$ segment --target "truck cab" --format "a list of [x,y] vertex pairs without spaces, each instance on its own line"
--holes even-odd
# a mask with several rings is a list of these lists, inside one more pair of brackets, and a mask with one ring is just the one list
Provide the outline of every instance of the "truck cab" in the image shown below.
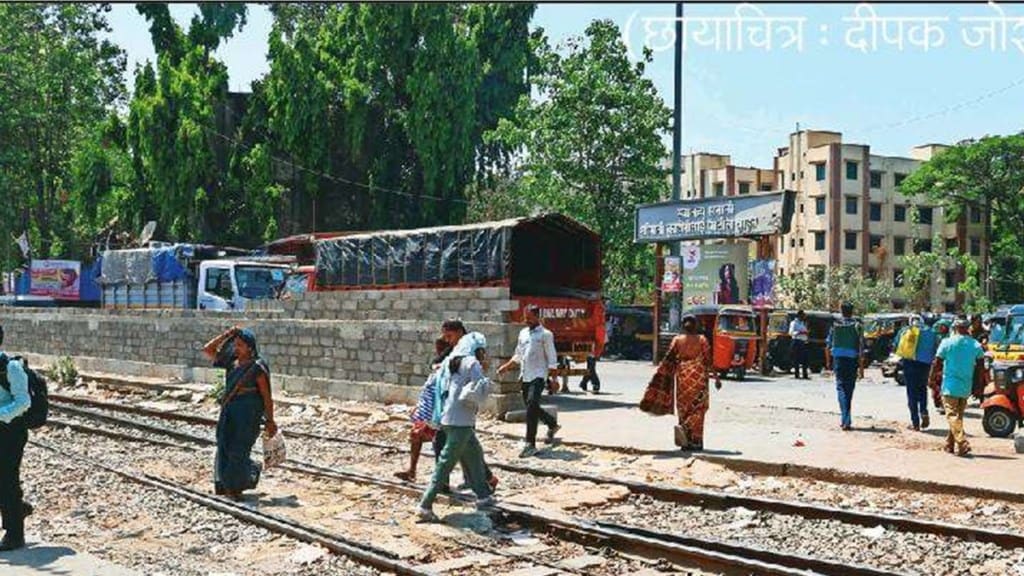
[[199,267],[197,307],[202,310],[244,310],[246,301],[273,299],[277,298],[290,267],[284,265],[228,260],[207,260],[201,262]]

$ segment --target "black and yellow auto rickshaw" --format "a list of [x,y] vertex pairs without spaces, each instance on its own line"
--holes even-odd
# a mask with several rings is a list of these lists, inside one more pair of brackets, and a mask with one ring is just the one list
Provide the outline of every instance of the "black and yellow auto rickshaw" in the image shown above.
[[883,362],[887,360],[893,351],[895,336],[914,319],[921,317],[915,314],[903,313],[886,313],[870,315],[865,318],[864,328],[865,354],[863,361],[866,367],[875,362]]
[[[769,314],[768,327],[767,361],[770,367],[785,373],[792,371],[792,349],[791,338],[789,334],[789,325],[796,316],[796,311],[776,311]],[[819,373],[825,368],[825,345],[827,337],[838,315],[830,312],[818,311],[805,312],[808,331],[808,366],[813,373]]]
[[712,349],[713,368],[722,378],[731,374],[739,380],[743,380],[749,370],[753,368],[757,359],[759,333],[757,315],[751,308],[732,306],[703,305],[689,308],[684,313],[693,315],[697,318],[700,331],[708,338]]
[[605,318],[609,325],[608,340],[605,350],[605,356],[631,360],[641,360],[648,361],[652,360],[654,329],[653,311],[650,306],[608,306],[605,310]]

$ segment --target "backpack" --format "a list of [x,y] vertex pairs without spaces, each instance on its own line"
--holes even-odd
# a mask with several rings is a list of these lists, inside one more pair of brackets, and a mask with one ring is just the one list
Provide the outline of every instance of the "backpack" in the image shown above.
[[917,326],[909,326],[903,333],[899,340],[896,350],[896,355],[907,360],[916,360],[916,355],[921,329]]
[[859,323],[854,320],[839,320],[833,325],[832,332],[832,350],[843,349],[859,351],[861,342],[861,333]]
[[21,357],[10,357],[0,354],[0,386],[10,393],[10,386],[7,376],[7,369],[10,361],[20,361],[28,379],[28,389],[31,400],[30,407],[19,419],[27,429],[37,429],[46,424],[49,410],[48,391],[47,382],[40,374],[29,367],[27,360]]

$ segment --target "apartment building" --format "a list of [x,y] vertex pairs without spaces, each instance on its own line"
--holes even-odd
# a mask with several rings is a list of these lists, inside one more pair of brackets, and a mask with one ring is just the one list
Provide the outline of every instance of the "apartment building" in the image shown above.
[[[779,187],[797,191],[796,211],[790,232],[776,240],[779,273],[811,266],[859,266],[862,272],[898,286],[902,272],[899,259],[906,254],[933,250],[932,239],[938,233],[947,248],[955,247],[984,263],[988,246],[985,236],[984,215],[978,210],[970,210],[955,222],[947,223],[941,208],[930,204],[926,198],[907,198],[896,191],[901,181],[945,146],[937,144],[918,146],[906,157],[873,155],[868,145],[844,143],[840,132],[804,130],[790,135],[789,146],[779,149],[773,161]],[[961,280],[957,269],[943,270],[943,281],[933,284],[931,298],[934,308],[952,310],[959,300],[955,288]],[[916,207],[920,222],[914,223],[912,213]]]
[[[778,275],[808,267],[858,266],[865,274],[899,287],[902,272],[900,257],[918,251],[930,251],[937,231],[948,248],[956,247],[984,264],[989,247],[985,236],[984,215],[973,208],[953,223],[947,223],[942,209],[923,198],[909,198],[897,193],[901,181],[945,146],[940,144],[916,146],[908,157],[873,155],[868,145],[843,142],[841,132],[803,130],[790,134],[788,146],[776,150],[771,169],[735,166],[728,155],[705,153],[686,154],[682,160],[681,199],[729,196],[783,189],[796,190],[796,209],[790,232],[773,240]],[[953,310],[959,302],[955,286],[962,280],[957,270],[943,270],[942,281],[932,284],[931,303],[936,310]],[[920,221],[912,221],[915,207]],[[896,300],[894,307],[902,307],[906,303]],[[757,254],[752,244],[751,258]]]

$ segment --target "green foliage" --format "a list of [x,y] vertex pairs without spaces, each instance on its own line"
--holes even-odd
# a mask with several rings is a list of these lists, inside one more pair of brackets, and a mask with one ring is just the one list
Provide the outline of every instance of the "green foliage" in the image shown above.
[[100,36],[110,31],[106,18],[110,6],[90,4],[20,4],[0,4],[0,111],[0,187],[4,192],[4,201],[0,203],[0,227],[5,235],[0,241],[0,266],[6,268],[20,260],[18,249],[9,239],[27,228],[35,257],[58,257],[84,252],[89,243],[91,230],[78,228],[68,205],[94,202],[74,198],[72,159],[80,146],[88,146],[96,125],[104,121],[113,107],[123,99],[124,54],[118,47]]
[[55,381],[62,387],[71,387],[77,384],[79,375],[74,359],[68,356],[63,356],[58,358],[51,368],[50,373]]
[[975,140],[968,140],[939,153],[906,179],[899,190],[906,195],[927,197],[946,209],[951,219],[957,218],[967,206],[991,212],[990,241],[994,249],[992,271],[997,301],[1015,301],[1021,297],[1020,286],[1024,285],[1024,267],[1020,266],[1024,255],[1024,191],[1024,133],[1007,136],[989,136]]
[[[614,300],[628,303],[649,292],[653,284],[653,256],[649,247],[633,244],[633,217],[635,205],[657,200],[667,191],[668,183],[660,163],[668,154],[661,138],[670,127],[671,115],[644,72],[652,57],[648,52],[642,62],[630,63],[617,26],[608,21],[595,21],[588,26],[584,38],[570,39],[563,56],[550,47],[542,34],[534,38],[536,60],[532,78],[538,97],[521,96],[514,117],[499,121],[497,129],[486,136],[488,142],[517,152],[511,185],[495,194],[509,215],[542,209],[565,213],[592,226],[602,235],[605,272],[605,292]],[[491,195],[485,195],[480,202],[487,202]]]
[[837,311],[843,302],[853,303],[857,315],[876,313],[887,309],[894,295],[894,291],[887,282],[864,277],[858,267],[847,266],[835,269],[827,269],[823,267],[811,267],[777,278],[777,290],[780,295],[783,306],[787,308],[810,310],[828,310]]

